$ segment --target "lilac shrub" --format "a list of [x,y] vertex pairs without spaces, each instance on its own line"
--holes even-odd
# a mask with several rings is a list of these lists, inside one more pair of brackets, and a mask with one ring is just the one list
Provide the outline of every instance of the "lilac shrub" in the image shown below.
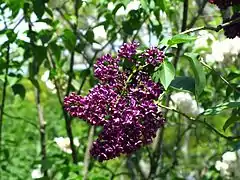
[[[93,157],[100,161],[108,160],[119,156],[122,154],[130,154],[143,146],[152,142],[152,140],[156,135],[157,130],[164,124],[164,119],[156,104],[154,102],[162,92],[162,88],[161,84],[152,81],[150,74],[145,68],[150,67],[154,68],[163,62],[164,56],[163,52],[156,47],[152,47],[141,53],[137,53],[138,43],[135,42],[123,44],[115,58],[108,54],[98,59],[94,66],[94,74],[99,80],[99,84],[92,88],[87,96],[83,97],[74,93],[72,93],[64,99],[64,105],[65,109],[69,114],[71,116],[80,118],[95,126],[101,126],[103,129],[98,136],[97,140],[93,142],[90,152]],[[131,67],[125,67],[123,63],[127,61],[133,64]]]

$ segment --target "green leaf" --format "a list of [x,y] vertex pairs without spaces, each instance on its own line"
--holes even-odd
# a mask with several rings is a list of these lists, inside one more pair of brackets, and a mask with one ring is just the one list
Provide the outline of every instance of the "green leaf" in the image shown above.
[[62,37],[64,44],[67,49],[72,52],[75,48],[76,42],[76,37],[74,33],[70,30],[68,29],[66,29],[65,28],[64,33]]
[[94,33],[92,29],[90,29],[86,32],[85,36],[88,42],[93,43],[94,41]]
[[10,9],[12,10],[12,18],[15,18],[19,12],[20,9],[23,8],[24,2],[24,0],[5,0],[5,1]]
[[159,82],[160,79],[160,81],[166,90],[174,78],[175,76],[175,69],[173,65],[169,62],[166,59],[162,64],[160,68],[153,74],[153,79],[155,82]]
[[[13,86],[18,80],[18,78],[17,77],[8,75],[7,79],[8,83],[9,86]],[[5,82],[5,75],[3,74],[1,75],[0,76],[0,81]]]
[[47,51],[45,47],[41,46],[33,46],[32,50],[33,52],[33,56],[34,58],[33,63],[38,70],[41,64],[42,64],[45,59],[47,55]]
[[176,77],[171,83],[170,86],[175,89],[188,91],[194,93],[195,93],[195,80],[193,78],[185,76],[178,76],[180,77]]
[[228,102],[226,103],[220,104],[214,107],[208,109],[204,111],[203,115],[216,115],[222,112],[223,110],[228,109],[235,108],[239,108],[240,106],[240,102]]
[[80,74],[80,78],[84,78],[88,76],[91,72],[89,68],[81,70],[79,76]]
[[53,164],[53,162],[49,160],[45,159],[46,160],[42,160],[41,163],[42,167],[42,171],[45,171],[51,168]]
[[232,72],[231,71],[227,77],[227,80],[230,81],[234,80],[232,79],[240,78],[240,73]]
[[156,6],[160,7],[161,10],[165,11],[165,5],[164,0],[155,0],[155,2]]
[[41,40],[43,44],[48,43],[51,39],[53,35],[53,31],[49,30],[41,30],[38,34],[38,35]]
[[228,119],[227,120],[224,125],[223,128],[224,131],[231,125],[236,122],[240,120],[240,116],[236,115],[237,114],[232,114],[232,116]]
[[14,95],[19,95],[23,100],[25,97],[26,91],[25,87],[21,84],[14,84],[12,87],[12,88]]
[[170,46],[183,43],[191,42],[197,39],[195,36],[191,36],[184,34],[179,34],[174,36],[168,41],[168,45]]
[[147,11],[149,10],[149,5],[147,0],[140,0],[142,8]]
[[12,29],[8,29],[6,32],[6,34],[10,43],[14,42],[16,40],[17,36],[17,35]]
[[45,3],[44,5],[45,1],[46,0],[33,0],[33,8],[34,12],[39,19],[41,19],[44,13],[45,9]]
[[49,43],[48,47],[50,48],[52,52],[56,59],[56,60],[60,60],[61,54],[61,49],[56,43],[56,41],[52,41],[54,42]]
[[40,89],[40,86],[37,80],[31,77],[29,77],[29,80],[32,82],[33,86],[37,88],[38,89]]
[[204,89],[204,88],[206,84],[206,78],[205,73],[203,67],[197,58],[198,55],[193,53],[186,53],[184,54],[185,56],[189,61],[195,77],[195,93],[198,97],[201,94]]
[[233,9],[234,14],[239,12],[240,10],[240,5],[235,5],[234,4]]
[[134,30],[129,24],[129,21],[123,21],[122,24],[124,32],[129,35],[133,35],[132,34]]
[[113,15],[115,15],[120,8],[123,7],[125,8],[125,5],[122,3],[120,3],[116,5],[112,12]]
[[76,46],[75,50],[79,53],[82,53],[85,47],[86,47],[86,43],[84,41],[80,41]]

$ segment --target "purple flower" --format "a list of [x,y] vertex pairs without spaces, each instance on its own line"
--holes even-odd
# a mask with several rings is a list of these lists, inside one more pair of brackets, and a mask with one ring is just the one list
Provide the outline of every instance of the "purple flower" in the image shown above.
[[119,77],[119,64],[118,66],[119,60],[112,57],[108,54],[107,54],[98,59],[97,60],[96,64],[94,64],[94,73],[95,77],[96,77],[103,83],[114,83],[115,79]]
[[209,2],[216,5],[221,9],[226,9],[227,7],[240,4],[240,1],[238,0],[208,0]]
[[[240,22],[236,23],[235,23],[231,25],[224,27],[224,33],[227,38],[235,38],[236,36],[240,37]],[[225,21],[225,22],[232,21],[238,18],[240,18],[240,13],[235,13],[231,18]]]
[[80,96],[73,93],[64,99],[64,105],[65,109],[71,116],[80,118],[85,120],[89,123],[93,125],[102,125],[107,121],[107,117],[109,114],[109,107],[111,107],[111,103],[117,98],[118,94],[108,85],[97,85],[92,89],[90,90],[89,94],[85,97]]
[[163,50],[162,52],[159,48],[155,47],[150,47],[152,48],[147,49],[145,52],[140,55],[140,57],[146,59],[147,64],[151,64],[155,66],[161,63],[161,61],[162,63],[164,59],[164,55]]
[[121,58],[125,58],[131,61],[132,61],[132,57],[136,54],[137,51],[136,50],[139,45],[139,43],[135,42],[131,42],[133,43],[125,43],[121,46],[119,51],[118,52],[118,56]]
[[141,125],[137,122],[132,121],[126,122],[123,121],[123,119],[120,119],[116,118],[118,119],[113,119],[104,125],[104,129],[103,130],[96,141],[94,142],[90,151],[91,155],[96,159],[100,161],[107,160],[120,156],[122,154],[129,154],[135,151],[140,147],[142,143],[141,138],[142,134],[141,131]]
[[152,138],[156,136],[157,129],[163,125],[164,121],[162,117],[161,113],[159,113],[156,105],[151,101],[138,102],[137,99],[133,99],[133,97],[123,97],[118,101],[116,106],[117,110],[112,113],[111,119],[103,125],[103,130],[99,136],[99,137],[93,144],[90,152],[93,157],[100,161],[107,160],[120,156],[122,154],[129,154],[135,151],[144,145],[152,142]]
[[157,99],[162,92],[162,87],[161,85],[154,82],[150,79],[149,75],[145,72],[140,72],[136,75],[135,80],[135,81],[129,88],[129,93],[131,96],[135,96],[139,98],[137,99]]
[[162,62],[164,58],[163,52],[156,47],[148,49],[140,55],[136,55],[136,48],[138,47],[138,43],[133,43],[129,44],[124,44],[119,51],[117,58],[114,58],[108,54],[99,58],[94,66],[94,74],[100,81],[100,83],[90,90],[89,94],[84,97],[77,95],[74,92],[64,99],[64,108],[71,116],[80,118],[95,126],[102,126],[103,128],[97,139],[92,145],[90,152],[93,157],[100,161],[108,160],[119,156],[122,154],[130,154],[143,146],[152,142],[152,140],[156,135],[157,130],[164,124],[164,119],[157,106],[154,102],[162,92],[162,86],[152,81],[148,73],[141,70],[138,71],[133,74],[129,82],[127,82],[128,76],[131,74],[130,69],[123,71],[119,70],[120,63],[119,65],[120,58],[126,58],[132,61],[133,56],[140,57],[146,60],[147,63],[155,66]]

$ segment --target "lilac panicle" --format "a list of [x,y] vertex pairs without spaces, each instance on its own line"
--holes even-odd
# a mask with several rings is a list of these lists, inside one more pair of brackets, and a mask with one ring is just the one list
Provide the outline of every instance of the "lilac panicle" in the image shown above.
[[[240,37],[240,22],[236,23],[230,25],[223,28],[224,29],[224,33],[227,38],[231,38]],[[225,22],[232,21],[238,18],[240,18],[240,13],[235,13],[231,18],[226,20]]]
[[155,66],[156,66],[161,63],[162,63],[164,58],[164,55],[163,50],[162,52],[159,48],[155,47],[152,47],[148,49],[141,55],[140,56],[140,57],[146,59],[147,64],[151,64]]
[[240,1],[238,0],[208,0],[209,2],[216,5],[221,9],[226,9],[227,7],[240,4]]
[[89,94],[88,95],[84,97],[77,95],[74,93],[71,94],[67,97],[65,97],[64,102],[65,109],[71,116],[80,118],[85,120],[89,123],[93,125],[103,125],[105,122],[108,115],[108,107],[111,103],[113,100],[117,98],[117,93],[113,91],[111,87],[107,85],[97,85],[92,89],[91,89]]
[[131,81],[127,82],[129,72],[120,71],[120,59],[123,58],[133,61],[133,56],[143,58],[147,64],[155,66],[162,62],[164,57],[163,52],[157,48],[153,47],[147,50],[140,55],[136,54],[136,48],[138,47],[138,43],[134,43],[124,44],[120,49],[117,58],[114,58],[108,54],[99,58],[94,66],[94,74],[100,81],[100,83],[90,90],[89,94],[84,97],[72,93],[64,99],[64,105],[65,109],[71,116],[83,119],[92,125],[104,127],[102,131],[92,145],[90,152],[94,158],[100,161],[108,160],[119,156],[122,154],[130,154],[143,146],[152,142],[152,140],[156,135],[157,130],[163,125],[164,119],[156,104],[154,104],[154,100],[157,100],[162,91],[161,85],[152,81],[148,73],[141,70],[134,73],[131,79]]
[[97,60],[96,64],[94,64],[94,73],[95,77],[96,77],[103,83],[114,83],[114,82],[119,76],[119,60],[112,57],[111,55],[107,54],[98,59]]
[[131,61],[132,61],[132,57],[136,54],[137,51],[136,50],[139,45],[139,43],[135,42],[131,42],[133,43],[125,43],[121,46],[119,51],[118,52],[118,56],[121,58],[125,58]]

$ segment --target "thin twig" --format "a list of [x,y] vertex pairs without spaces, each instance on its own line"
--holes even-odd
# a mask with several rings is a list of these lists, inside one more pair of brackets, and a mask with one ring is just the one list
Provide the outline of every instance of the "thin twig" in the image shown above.
[[231,84],[220,74],[213,68],[211,67],[202,60],[200,60],[201,64],[206,67],[214,73],[219,76],[222,81],[228,86],[238,93],[240,94],[240,91],[233,86],[231,85],[233,84]]
[[2,134],[3,118],[4,111],[6,96],[6,92],[8,81],[8,75],[10,60],[10,44],[8,44],[7,48],[6,61],[7,59],[6,64],[6,68],[5,72],[4,81],[2,92],[2,97],[0,109],[0,153],[2,149]]
[[[40,88],[39,86],[35,86],[34,91],[35,89],[35,98],[37,107],[39,122],[40,141],[41,151],[41,158],[42,162],[46,161],[47,157],[46,148],[46,142],[45,135],[46,123],[43,116],[43,112],[40,101]],[[32,24],[30,20],[29,19],[28,25],[29,31],[32,32]],[[33,48],[35,46],[34,41],[31,37],[30,40],[31,48]],[[47,170],[44,170],[44,178],[48,178]],[[34,78],[37,82],[36,77],[37,76],[35,73],[35,76],[31,78]],[[38,67],[33,67],[36,68]],[[35,71],[37,71],[36,69]]]
[[198,12],[196,16],[194,17],[193,18],[187,27],[188,28],[189,28],[193,27],[196,22],[200,16],[203,12],[206,5],[208,1],[206,0],[204,0],[199,9],[198,8]]
[[[71,125],[71,120],[67,113],[66,112],[64,108],[63,101],[62,103],[62,98],[58,81],[55,77],[54,80],[53,78],[54,82],[54,83],[57,93],[58,100],[60,105],[61,105],[62,110],[65,122],[66,132],[67,130],[67,135],[70,141],[70,147],[72,151],[72,159],[75,164],[77,164],[78,160],[77,162],[77,152],[74,145],[73,139],[73,135]],[[49,61],[50,67],[51,69],[55,68],[55,66],[53,62],[53,60],[50,54],[48,52],[47,55],[47,60]]]
[[134,36],[133,35],[132,42],[136,40],[135,39],[137,38],[137,36],[139,33],[141,29],[141,28],[145,22],[149,17],[148,14],[143,20],[140,27],[138,29]]
[[[156,140],[159,145],[157,149],[156,148],[155,156],[156,160],[154,163],[153,168],[151,168],[151,172],[149,176],[150,178],[151,176],[153,177],[156,175],[154,174],[159,174],[159,172],[161,169],[161,168],[163,165],[163,159],[162,161],[163,155],[163,143],[165,129],[164,131],[164,125],[159,132],[158,130],[157,137],[159,138]],[[183,16],[182,23],[181,32],[186,30],[188,17],[188,12],[189,4],[188,0],[184,0],[183,7]],[[176,70],[178,62],[182,48],[183,47],[182,44],[179,44],[178,47],[175,58],[174,57],[173,64]],[[166,98],[166,103],[168,106],[170,99],[170,93]],[[165,119],[167,118],[168,110],[166,110],[164,114]],[[157,166],[160,161],[162,165],[162,166],[158,166]]]
[[202,114],[201,114],[195,118],[191,117],[186,114],[179,111],[173,108],[165,106],[159,103],[157,103],[158,106],[165,109],[175,112],[179,114],[180,114],[185,117],[189,120],[194,124],[197,123],[202,124],[206,126],[211,130],[213,131],[221,137],[227,139],[227,140],[231,140],[240,139],[240,136],[227,136],[223,134],[216,129],[211,125],[206,122],[205,120],[203,121],[199,120],[199,118],[200,118]]
[[[71,120],[72,120],[68,115],[66,111],[65,112],[63,107],[63,110],[64,116],[66,128],[68,137],[70,141],[70,147],[72,151],[72,158],[74,163],[77,164],[78,160],[77,156],[77,152],[75,148],[73,140],[73,136],[71,124]],[[74,73],[73,70],[75,54],[75,47],[74,47],[71,53],[70,63],[69,68],[69,75],[68,79],[67,88],[65,96],[66,96],[70,93],[72,81]],[[74,6],[74,12],[76,20],[75,24],[72,27],[74,35],[77,37],[78,19],[79,1],[80,0],[76,0]]]
[[[188,0],[184,0],[183,11],[183,16],[182,23],[181,32],[185,31],[187,26],[188,12]],[[177,65],[180,55],[181,51],[183,47],[183,44],[178,44],[178,46],[177,50],[176,55],[173,61],[173,64],[176,69]]]
[[90,160],[90,150],[93,142],[93,138],[95,129],[94,126],[91,126],[90,130],[89,131],[88,142],[87,147],[85,152],[84,161],[84,167],[83,176],[83,180],[86,180],[87,179],[89,166]]
[[[40,136],[41,152],[41,157],[42,155],[41,159],[43,162],[46,161],[47,157],[46,146],[46,135],[45,137],[46,129],[46,123],[44,119],[43,110],[42,105],[41,107],[40,96],[40,90],[39,88],[35,88],[35,96],[37,108],[38,113],[39,125]],[[47,173],[47,169],[44,169],[43,174],[44,172],[44,178],[47,178],[48,177]]]
[[14,31],[18,26],[24,19],[26,17],[23,16],[17,23],[13,28]]
[[33,122],[27,119],[29,119],[29,118],[14,116],[13,116],[5,112],[4,111],[4,116],[5,116],[9,118],[20,120],[21,120],[32,125],[33,126],[38,129],[37,123],[36,125],[34,122]]
[[[0,154],[1,156],[2,148],[2,134],[3,118],[4,111],[6,96],[6,92],[8,81],[8,75],[10,60],[10,44],[7,45],[6,56],[6,68],[4,78],[4,80],[2,92],[2,98],[0,108]],[[1,13],[3,16],[3,17],[5,28],[6,29],[8,28],[5,18],[6,17],[2,14],[4,14],[4,11],[1,7]]]
[[240,18],[237,18],[233,20],[219,25],[217,27],[207,26],[203,26],[189,29],[180,33],[181,34],[186,34],[202,30],[209,30],[213,31],[218,32],[224,28],[240,22]]

